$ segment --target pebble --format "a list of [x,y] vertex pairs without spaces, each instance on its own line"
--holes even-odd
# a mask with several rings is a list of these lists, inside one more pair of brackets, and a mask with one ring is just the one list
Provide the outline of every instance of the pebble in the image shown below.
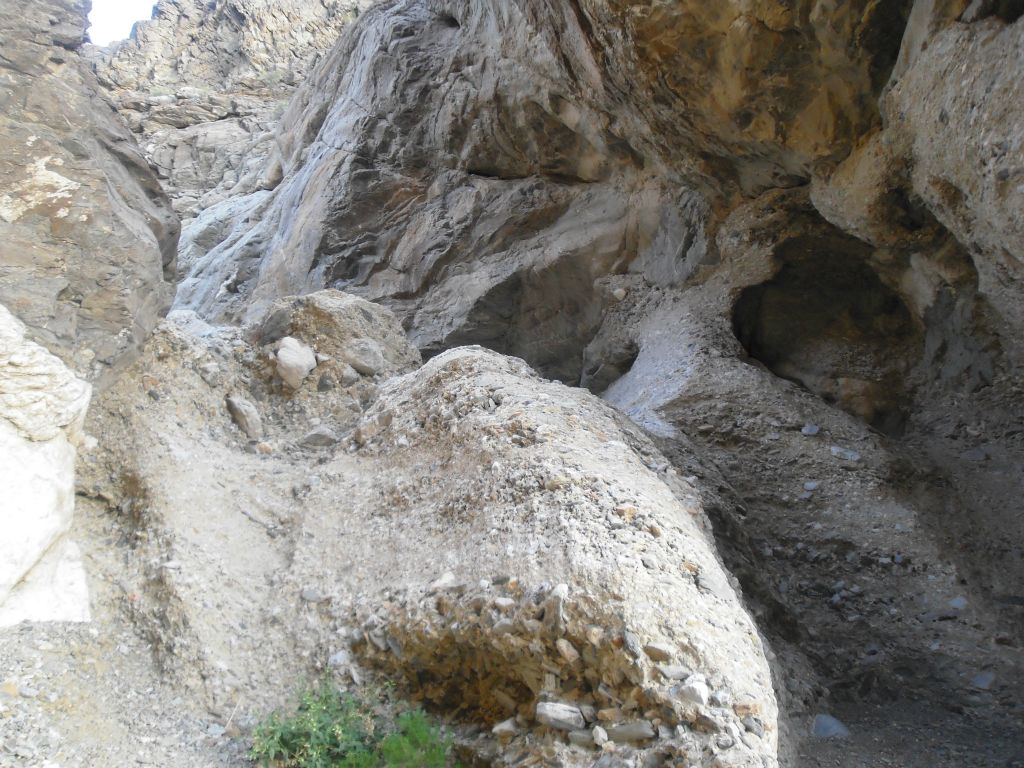
[[572,644],[563,638],[559,638],[556,642],[556,648],[565,661],[571,664],[578,660],[580,658],[580,654]]
[[599,725],[594,725],[591,731],[593,741],[596,746],[600,747],[609,741],[609,737],[607,731]]
[[617,742],[636,742],[648,740],[654,738],[656,734],[654,727],[649,721],[643,720],[638,720],[631,722],[613,725],[606,728],[607,735],[610,740]]
[[263,436],[263,428],[261,418],[258,410],[252,402],[238,395],[229,395],[226,399],[226,405],[230,415],[239,428],[251,439],[258,440]]
[[623,288],[620,287],[613,290],[611,294],[613,298],[617,301],[621,301],[625,299],[627,295],[627,291]]
[[573,731],[583,730],[586,724],[582,713],[578,707],[567,704],[555,702],[539,702],[536,707],[536,720],[542,724],[558,730]]
[[952,609],[957,610],[962,610],[966,608],[968,603],[967,598],[960,596],[950,600],[948,604]]
[[340,441],[340,437],[329,426],[321,425],[310,431],[299,440],[299,444],[304,447],[315,448],[335,446]]
[[816,490],[820,487],[820,483],[817,481],[808,481],[803,484],[804,491],[812,492]]
[[644,646],[644,650],[648,657],[657,662],[666,662],[671,661],[674,651],[673,647],[664,643],[650,643]]
[[491,731],[494,736],[500,737],[510,737],[515,735],[518,730],[515,718],[510,718],[495,725]]
[[657,668],[660,674],[666,678],[672,680],[686,680],[693,672],[685,666],[679,665],[658,664]]
[[806,436],[813,436],[817,435],[820,431],[820,426],[813,424],[809,423],[802,426],[801,433]]
[[857,462],[861,460],[861,456],[858,452],[838,446],[834,445],[830,447],[830,451],[833,457],[843,460],[853,462]]
[[825,739],[840,738],[847,738],[850,734],[849,729],[840,721],[831,715],[825,714],[819,714],[814,717],[811,729],[811,734],[816,737]]
[[710,697],[710,691],[708,685],[703,681],[692,676],[683,683],[673,688],[673,693],[680,699],[705,706],[707,705]]
[[989,671],[977,673],[972,679],[971,682],[971,687],[981,690],[989,690],[991,687],[995,679],[995,674]]

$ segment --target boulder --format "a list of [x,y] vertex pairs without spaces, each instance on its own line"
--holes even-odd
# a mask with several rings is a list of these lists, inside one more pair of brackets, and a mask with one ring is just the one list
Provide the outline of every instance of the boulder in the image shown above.
[[82,427],[91,394],[90,385],[73,375],[59,359],[26,338],[27,328],[0,304],[0,456],[0,483],[4,489],[3,522],[4,535],[0,540],[0,626],[27,620],[87,620],[89,608],[81,560],[74,546],[63,539],[71,526],[74,504],[76,448],[83,439]]

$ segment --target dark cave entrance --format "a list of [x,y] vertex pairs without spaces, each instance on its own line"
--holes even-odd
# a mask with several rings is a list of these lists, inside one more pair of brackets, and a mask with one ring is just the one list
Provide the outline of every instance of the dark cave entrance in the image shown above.
[[798,383],[826,401],[835,404],[883,432],[896,436],[903,431],[910,392],[908,375],[921,358],[924,336],[901,297],[881,281],[866,260],[866,249],[855,243],[801,239],[784,244],[777,254],[783,265],[770,281],[743,289],[733,308],[734,332],[750,356],[781,377]]

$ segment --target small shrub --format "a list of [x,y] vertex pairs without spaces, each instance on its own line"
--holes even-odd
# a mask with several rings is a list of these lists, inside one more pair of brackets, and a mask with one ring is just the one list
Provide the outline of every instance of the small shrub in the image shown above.
[[290,715],[273,714],[255,729],[251,758],[264,768],[446,768],[450,763],[451,743],[423,712],[417,710],[401,714],[393,724],[371,713],[369,705],[350,695],[340,694],[325,683],[302,694],[296,711]]

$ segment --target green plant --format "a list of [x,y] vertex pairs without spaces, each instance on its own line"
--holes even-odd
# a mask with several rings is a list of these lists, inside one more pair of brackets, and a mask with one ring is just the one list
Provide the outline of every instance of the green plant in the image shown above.
[[452,744],[422,711],[416,710],[399,715],[393,723],[371,712],[370,705],[350,695],[338,693],[326,682],[301,694],[296,711],[292,715],[273,714],[255,729],[251,754],[252,759],[267,768],[447,768]]

